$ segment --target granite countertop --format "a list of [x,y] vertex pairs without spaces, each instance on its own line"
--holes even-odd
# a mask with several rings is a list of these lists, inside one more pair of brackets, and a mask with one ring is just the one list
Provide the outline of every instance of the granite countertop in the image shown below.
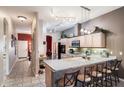
[[78,57],[68,58],[57,60],[59,59],[51,60],[45,60],[45,64],[46,64],[55,71],[60,71],[72,68],[76,68],[85,66],[99,63],[107,61],[116,59],[116,56],[111,56],[107,58],[101,57],[91,57],[91,59],[86,61],[86,59],[85,61],[82,57]]

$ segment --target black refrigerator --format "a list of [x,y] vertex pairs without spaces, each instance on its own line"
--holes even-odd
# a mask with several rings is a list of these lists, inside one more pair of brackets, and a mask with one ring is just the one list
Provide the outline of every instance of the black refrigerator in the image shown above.
[[58,44],[58,59],[61,59],[61,54],[64,53],[65,55],[66,51],[66,45],[61,45],[60,41]]

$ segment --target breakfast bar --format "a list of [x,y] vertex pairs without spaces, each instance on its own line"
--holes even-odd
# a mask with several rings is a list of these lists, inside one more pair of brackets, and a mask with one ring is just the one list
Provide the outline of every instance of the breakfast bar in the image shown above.
[[46,60],[45,63],[45,73],[46,71],[45,82],[47,87],[54,87],[56,86],[55,81],[63,76],[65,72],[69,71],[73,69],[74,70],[79,70],[86,66],[93,65],[101,63],[112,60],[115,60],[116,58],[116,56],[111,56],[107,57],[91,57],[90,60],[86,60],[81,57],[78,57],[68,58],[57,60],[59,59],[51,60]]

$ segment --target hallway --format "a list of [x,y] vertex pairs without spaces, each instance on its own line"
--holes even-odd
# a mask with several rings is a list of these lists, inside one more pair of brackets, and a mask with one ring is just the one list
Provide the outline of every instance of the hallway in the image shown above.
[[15,65],[12,71],[5,81],[4,80],[3,86],[8,87],[45,87],[45,80],[44,82],[45,78],[44,80],[45,74],[42,74],[37,77],[34,77],[31,72],[30,63],[30,61],[25,61],[27,60],[23,61],[18,61]]

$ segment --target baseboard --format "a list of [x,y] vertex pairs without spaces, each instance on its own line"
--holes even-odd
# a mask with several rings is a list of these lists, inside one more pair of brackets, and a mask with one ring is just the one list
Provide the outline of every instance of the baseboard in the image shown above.
[[25,61],[29,60],[27,56],[26,58],[18,58],[18,62]]
[[12,66],[10,70],[7,74],[8,76],[12,71],[12,70],[14,67],[17,61],[17,58],[16,60]]
[[18,59],[22,59],[27,58],[29,57],[18,57]]

